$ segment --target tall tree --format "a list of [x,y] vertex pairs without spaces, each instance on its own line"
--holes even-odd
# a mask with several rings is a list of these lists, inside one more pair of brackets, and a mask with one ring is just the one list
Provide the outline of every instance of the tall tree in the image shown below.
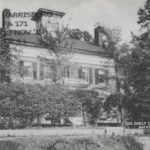
[[2,118],[3,116],[3,120],[9,120],[9,127],[12,128],[13,128],[14,119],[20,121],[20,124],[25,125],[31,125],[33,120],[37,118],[41,117],[44,111],[44,104],[42,92],[40,86],[27,84],[20,83],[15,82],[17,83],[4,83],[0,84],[0,113]]
[[52,80],[55,83],[61,82],[63,85],[64,81],[64,78],[66,74],[65,69],[72,65],[73,65],[70,61],[73,55],[72,45],[73,43],[68,42],[67,38],[68,36],[68,29],[67,25],[65,28],[64,26],[60,27],[60,25],[55,28],[54,29],[53,31],[49,32],[46,28],[42,28],[41,31],[41,38],[40,42],[46,46],[48,51],[48,54],[41,56],[39,56],[40,60],[44,62],[48,67],[50,69]]
[[6,31],[5,33],[4,29],[0,29],[1,30],[0,33],[0,82],[10,82],[10,75],[11,69],[12,59],[12,55],[10,50],[8,40],[7,42],[5,38],[6,36]]
[[122,60],[123,61],[127,60],[125,65],[124,66],[124,73],[125,77],[124,82],[125,95],[124,102],[124,106],[128,111],[130,114],[130,120],[139,121],[148,121],[150,118],[150,107],[149,102],[150,94],[149,96],[150,90],[149,86],[150,84],[150,75],[149,77],[150,72],[149,67],[150,69],[150,33],[149,29],[150,17],[150,1],[148,0],[147,0],[144,6],[144,8],[140,8],[138,12],[139,17],[138,24],[140,24],[142,32],[140,35],[136,36],[137,35],[132,34],[133,39],[132,40],[132,47],[130,50],[130,52],[125,55]]

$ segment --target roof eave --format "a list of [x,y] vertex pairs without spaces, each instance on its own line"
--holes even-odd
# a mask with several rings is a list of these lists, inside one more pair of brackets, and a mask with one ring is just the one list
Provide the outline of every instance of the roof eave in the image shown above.
[[66,14],[64,12],[60,12],[46,9],[41,8],[33,15],[34,16],[30,19],[34,21],[39,20],[43,13],[44,14],[45,12],[45,14],[56,15],[61,17],[61,18]]

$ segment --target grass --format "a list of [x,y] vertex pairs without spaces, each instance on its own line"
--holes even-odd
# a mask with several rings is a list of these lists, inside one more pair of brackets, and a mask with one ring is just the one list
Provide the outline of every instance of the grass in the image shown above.
[[71,135],[69,136],[50,136],[30,137],[26,137],[22,138],[14,137],[5,138],[0,140],[0,150],[143,150],[142,145],[136,142],[134,138],[132,137],[117,136],[115,137],[99,136],[86,136],[88,135],[76,136]]

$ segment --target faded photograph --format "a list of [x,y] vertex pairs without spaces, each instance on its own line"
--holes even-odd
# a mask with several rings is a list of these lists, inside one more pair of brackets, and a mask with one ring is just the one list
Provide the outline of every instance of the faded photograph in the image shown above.
[[124,1],[118,0],[43,0],[1,0],[0,3],[0,150],[150,150],[150,0],[128,0]]

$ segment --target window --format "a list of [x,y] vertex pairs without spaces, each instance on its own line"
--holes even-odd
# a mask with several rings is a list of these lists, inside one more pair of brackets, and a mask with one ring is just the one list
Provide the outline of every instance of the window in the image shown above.
[[70,78],[74,78],[78,79],[79,78],[78,75],[78,69],[75,67],[68,67],[70,66],[66,67],[64,72],[65,76],[65,77]]
[[105,83],[107,86],[109,81],[108,74],[108,70],[105,70],[95,69],[95,84],[104,83]]
[[92,72],[93,74],[92,68],[84,67],[76,68],[78,67],[66,67],[65,72],[65,77],[70,78],[76,79],[80,79],[85,81],[91,84],[93,83],[93,77]]
[[72,67],[74,66],[70,67],[70,77],[73,78],[78,79],[78,68],[76,67]]
[[92,68],[82,67],[80,67],[78,71],[78,77],[83,80],[91,84],[93,83],[93,77],[92,73],[92,71],[93,73]]
[[32,79],[32,62],[24,61],[24,66],[25,70],[24,77],[26,79]]
[[25,79],[37,79],[37,62],[25,61],[20,61],[19,64],[19,72],[21,77]]
[[51,71],[49,66],[48,65],[44,65],[44,79],[51,79]]
[[89,68],[82,68],[82,79],[88,82],[89,82]]
[[104,70],[96,69],[95,70],[95,84],[104,83],[105,83],[105,74]]
[[49,79],[53,78],[52,77],[52,75],[50,67],[42,62],[40,62],[39,71],[40,80]]
[[66,78],[70,78],[70,67],[66,67],[64,70],[64,75]]

